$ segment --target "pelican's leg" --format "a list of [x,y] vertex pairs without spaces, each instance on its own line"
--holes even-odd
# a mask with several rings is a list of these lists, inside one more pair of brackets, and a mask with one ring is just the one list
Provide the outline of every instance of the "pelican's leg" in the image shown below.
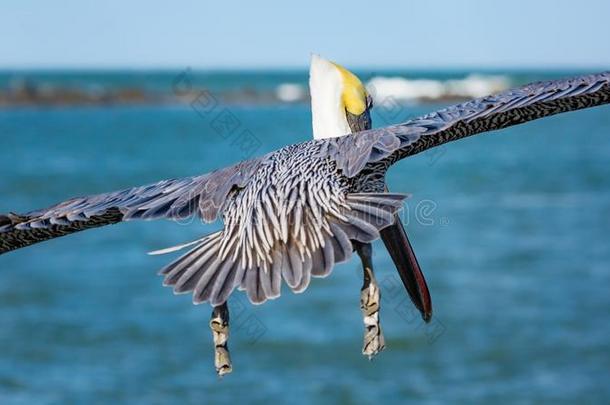
[[359,243],[355,243],[356,250],[361,259],[364,273],[363,284],[361,292],[360,304],[363,316],[363,320],[365,327],[364,340],[362,353],[370,359],[384,349],[385,343],[379,319],[379,314],[381,299],[380,290],[374,275],[372,263],[372,247],[370,243]]
[[210,327],[212,331],[215,349],[214,361],[217,374],[221,377],[228,373],[232,372],[232,365],[229,350],[227,345],[229,334],[229,311],[226,301],[224,304],[214,307],[210,321]]

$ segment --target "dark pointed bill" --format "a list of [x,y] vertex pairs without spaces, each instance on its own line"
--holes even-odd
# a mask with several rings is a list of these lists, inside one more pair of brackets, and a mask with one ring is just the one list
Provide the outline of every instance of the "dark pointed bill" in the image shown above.
[[380,231],[381,237],[387,249],[390,254],[402,281],[413,303],[421,313],[423,319],[427,322],[431,321],[432,313],[432,306],[431,299],[425,279],[408,238],[400,218],[396,214],[394,223]]

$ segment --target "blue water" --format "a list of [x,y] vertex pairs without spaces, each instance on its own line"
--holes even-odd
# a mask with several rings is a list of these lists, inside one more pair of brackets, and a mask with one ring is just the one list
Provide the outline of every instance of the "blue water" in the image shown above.
[[[610,392],[610,106],[554,117],[484,136],[466,139],[400,162],[389,173],[388,182],[392,191],[413,193],[403,215],[433,296],[436,318],[426,327],[406,300],[390,260],[380,243],[376,245],[375,264],[383,295],[382,320],[388,349],[370,363],[360,355],[363,330],[359,307],[360,272],[357,260],[338,266],[328,279],[315,279],[305,293],[295,296],[285,289],[281,299],[256,307],[248,306],[241,292],[232,298],[233,330],[230,343],[235,372],[219,381],[214,373],[208,307],[191,305],[190,296],[174,296],[155,273],[170,258],[149,256],[145,252],[187,241],[218,228],[218,224],[155,222],[121,224],[62,238],[0,256],[0,403],[201,403],[290,401],[296,403],[407,403],[608,403]],[[165,178],[199,174],[234,162],[254,151],[244,151],[214,131],[209,121],[187,106],[13,108],[0,110],[0,212],[31,210],[77,195],[109,191]],[[256,155],[311,137],[308,106],[300,105],[226,106],[260,142]],[[405,107],[404,116],[422,114],[440,105]],[[385,116],[375,115],[378,126]]]
[[[174,90],[174,85],[182,74],[188,74],[190,82],[194,87],[201,87],[217,92],[236,90],[257,91],[274,89],[280,83],[294,83],[306,86],[308,82],[308,71],[294,70],[212,71],[204,71],[188,68],[179,71],[169,70],[127,71],[105,70],[72,71],[52,70],[0,70],[0,90],[9,89],[16,84],[23,81],[52,87],[75,88],[86,90],[103,88],[108,89],[139,88],[153,92],[170,93]],[[522,84],[538,80],[547,80],[561,78],[576,74],[595,73],[594,71],[538,70],[515,70],[485,69],[459,70],[368,69],[353,70],[365,82],[376,76],[394,77],[399,76],[411,79],[428,79],[437,80],[462,79],[470,74],[491,75],[508,75],[513,83]]]

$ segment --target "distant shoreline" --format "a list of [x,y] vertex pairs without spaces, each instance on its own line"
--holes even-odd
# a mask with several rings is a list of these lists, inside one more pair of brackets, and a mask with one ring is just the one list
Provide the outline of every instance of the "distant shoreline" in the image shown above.
[[[43,106],[111,106],[134,105],[179,105],[191,103],[192,99],[187,97],[183,97],[167,92],[158,92],[139,87],[130,87],[115,89],[98,89],[92,91],[80,88],[51,86],[32,82],[28,82],[6,89],[0,89],[0,108],[13,107]],[[214,95],[221,103],[229,105],[241,104],[254,105],[294,104],[309,103],[309,94],[305,90],[288,95],[282,94],[281,89],[265,90],[243,89],[215,92]],[[420,103],[459,101],[468,98],[448,95],[443,97],[418,97],[416,101]],[[201,92],[206,90],[202,88],[193,90],[193,92]]]
[[[49,72],[37,71],[0,71],[0,108],[21,107],[167,105],[187,105],[193,101],[192,93],[208,92],[220,103],[228,105],[264,105],[309,104],[308,72],[244,71],[202,72],[186,69],[181,72],[154,72],[126,71],[122,72],[64,71]],[[503,72],[475,71],[409,71],[379,70],[361,74],[376,105],[446,103],[457,102],[496,93],[522,83],[570,76],[574,74],[569,72],[513,71]],[[174,88],[176,80],[187,72],[189,76],[190,97],[186,97]]]

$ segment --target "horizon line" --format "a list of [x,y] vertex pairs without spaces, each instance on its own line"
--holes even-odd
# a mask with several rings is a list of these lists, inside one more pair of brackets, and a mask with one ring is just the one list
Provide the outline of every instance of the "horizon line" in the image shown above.
[[[111,72],[128,71],[169,71],[174,72],[188,69],[201,72],[235,71],[249,71],[253,72],[264,71],[286,72],[291,71],[305,71],[309,69],[309,65],[283,65],[277,66],[245,65],[241,66],[231,65],[204,66],[198,65],[112,65],[86,65],[30,65],[0,66],[0,73],[6,73],[12,71],[45,72],[60,71],[88,71],[92,72],[99,71]],[[552,65],[514,64],[503,65],[487,64],[477,65],[473,64],[437,65],[389,65],[349,65],[350,69],[362,71],[381,70],[424,71],[442,71],[475,70],[498,71],[504,70],[523,71],[580,71],[597,71],[610,70],[610,66],[606,65],[553,64]]]

